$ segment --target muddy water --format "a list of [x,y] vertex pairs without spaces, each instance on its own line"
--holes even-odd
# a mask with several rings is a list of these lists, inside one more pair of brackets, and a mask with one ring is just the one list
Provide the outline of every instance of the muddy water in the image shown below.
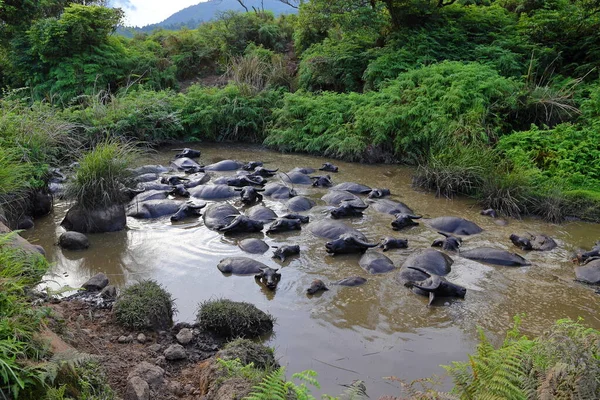
[[[354,379],[365,379],[371,399],[386,394],[399,394],[398,388],[383,377],[394,376],[407,380],[445,373],[438,365],[466,359],[466,354],[475,348],[478,325],[496,340],[509,327],[515,314],[525,313],[524,329],[527,334],[538,334],[557,319],[583,317],[587,325],[600,329],[600,297],[590,288],[574,282],[573,266],[568,260],[572,251],[580,247],[589,248],[600,236],[600,225],[579,222],[551,225],[535,219],[509,220],[508,226],[499,226],[490,217],[479,216],[479,208],[469,200],[446,200],[412,190],[410,183],[411,169],[387,165],[366,165],[336,162],[342,172],[332,175],[335,182],[353,181],[376,187],[390,187],[393,199],[402,201],[427,218],[448,215],[464,217],[475,222],[486,230],[481,234],[466,238],[462,248],[489,246],[520,252],[507,239],[512,232],[543,232],[557,239],[560,247],[550,252],[521,252],[533,265],[522,268],[488,266],[452,255],[455,261],[448,279],[468,288],[466,299],[426,309],[427,298],[417,296],[394,281],[394,272],[370,277],[358,266],[358,256],[327,256],[324,247],[325,240],[313,236],[308,230],[264,237],[270,245],[301,244],[301,256],[282,263],[282,279],[276,291],[271,292],[258,285],[252,277],[225,277],[215,267],[223,257],[246,255],[235,244],[241,237],[225,237],[204,227],[201,218],[172,225],[167,217],[155,220],[128,220],[128,231],[112,234],[90,235],[91,248],[84,252],[61,251],[55,244],[61,231],[59,224],[68,206],[58,203],[53,214],[37,222],[36,228],[26,234],[29,239],[44,246],[54,266],[50,277],[54,286],[69,285],[75,287],[97,272],[106,272],[113,283],[121,287],[141,279],[153,278],[166,286],[176,299],[177,320],[193,321],[198,303],[208,299],[224,297],[253,303],[277,317],[276,333],[265,342],[273,347],[289,373],[310,369],[318,371],[324,393],[337,394]],[[392,232],[390,225],[392,217],[368,209],[362,219],[345,220],[374,240],[390,235],[409,239],[409,249],[387,252],[398,267],[411,252],[428,247],[439,235],[422,224],[408,231]],[[302,155],[282,154],[251,147],[202,145],[203,155],[201,162],[206,164],[228,158],[243,160],[264,160],[267,167],[287,171],[296,166],[319,167],[325,159]],[[338,287],[313,298],[306,297],[305,290],[315,277],[328,282],[354,275],[366,276],[369,280],[363,287]],[[318,206],[308,212],[312,221],[326,218],[326,207],[320,199],[326,190],[295,185],[298,192],[317,200]],[[152,156],[149,162],[167,164],[172,153],[162,152]],[[285,209],[282,203],[265,199],[265,204],[280,213]],[[256,258],[270,266],[280,266],[267,254]],[[450,386],[447,378],[442,387]]]

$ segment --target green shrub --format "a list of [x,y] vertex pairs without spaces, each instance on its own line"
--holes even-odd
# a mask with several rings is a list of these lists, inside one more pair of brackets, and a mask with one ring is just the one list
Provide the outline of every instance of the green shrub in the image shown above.
[[161,285],[156,282],[151,280],[147,280],[135,284],[125,289],[120,295],[115,303],[113,308],[116,320],[121,325],[129,329],[145,329],[157,331],[170,328],[173,323],[173,319],[174,309],[172,296]]
[[235,339],[224,346],[219,352],[217,357],[223,360],[233,360],[238,359],[243,365],[247,365],[251,363],[258,369],[268,370],[279,367],[279,363],[275,360],[273,349],[247,339]]
[[79,167],[74,177],[67,184],[65,193],[66,197],[74,200],[77,204],[85,209],[101,209],[109,207],[115,204],[120,204],[126,200],[122,192],[123,186],[129,187],[132,182],[132,175],[129,169],[140,152],[134,143],[123,142],[113,139],[108,139],[98,145],[79,160]]
[[200,304],[197,316],[197,321],[202,329],[226,338],[254,338],[273,331],[274,318],[269,314],[262,311],[250,303],[242,302],[236,302],[226,299],[210,300]]

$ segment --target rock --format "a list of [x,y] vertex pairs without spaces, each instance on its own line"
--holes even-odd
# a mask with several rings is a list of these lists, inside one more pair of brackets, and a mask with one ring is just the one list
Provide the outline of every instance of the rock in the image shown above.
[[164,356],[160,356],[156,358],[154,362],[157,366],[163,367],[167,365],[166,359]]
[[69,250],[83,250],[88,248],[90,244],[88,238],[84,234],[77,232],[73,231],[69,231],[61,234],[58,244],[63,248]]
[[98,233],[111,232],[123,230],[126,226],[126,218],[125,207],[122,205],[115,205],[104,209],[92,210],[85,210],[76,204],[68,211],[61,224],[66,230],[84,233]]
[[188,328],[182,328],[176,336],[177,341],[182,345],[186,345],[192,341],[193,337],[193,332]]
[[186,384],[183,389],[185,393],[192,394],[195,390],[194,386],[190,384]]
[[168,383],[168,390],[176,396],[180,397],[185,394],[184,387],[180,382],[173,381]]
[[143,361],[136,366],[128,375],[127,379],[130,380],[134,377],[138,377],[145,381],[149,384],[150,388],[154,390],[158,388],[163,385],[165,372],[161,367],[151,364],[145,361]]
[[129,336],[122,335],[124,336],[120,336],[117,341],[118,341],[118,343],[124,344],[133,342],[133,336],[131,335],[127,335]]
[[101,290],[100,296],[106,300],[115,299],[117,296],[117,291],[116,287],[112,285],[108,285]]
[[151,351],[155,352],[159,352],[161,348],[161,345],[157,343],[154,344],[147,347]]
[[30,229],[34,227],[34,223],[31,217],[27,216],[23,216],[18,222],[16,226],[16,229],[22,230],[26,230]]
[[81,286],[83,288],[87,291],[91,292],[100,291],[108,285],[109,281],[108,277],[103,273],[98,273],[91,278]]
[[40,245],[32,245],[33,248],[42,255],[45,256],[46,254],[45,249]]
[[31,205],[33,217],[36,218],[49,214],[52,210],[52,202],[53,204],[52,196],[48,193],[44,193],[40,191],[36,191],[31,197]]
[[170,345],[164,352],[164,355],[167,360],[172,361],[179,360],[187,358],[187,355],[185,350],[182,345],[176,344],[172,344],[174,345]]
[[150,388],[148,383],[144,380],[138,376],[135,376],[128,380],[124,400],[149,400],[150,396]]
[[146,342],[146,338],[145,334],[141,333],[139,333],[136,338],[136,339],[139,343],[143,343],[142,344]]
[[227,380],[222,383],[219,387],[214,396],[214,400],[239,400],[243,399],[247,396],[252,392],[253,383],[250,381],[239,377],[235,377]]

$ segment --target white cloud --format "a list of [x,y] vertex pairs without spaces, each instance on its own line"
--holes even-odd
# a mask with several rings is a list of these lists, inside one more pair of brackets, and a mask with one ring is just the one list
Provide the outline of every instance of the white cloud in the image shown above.
[[125,12],[125,25],[130,26],[144,26],[162,21],[174,13],[182,9],[202,2],[201,0],[114,0],[110,3],[117,7],[121,7]]

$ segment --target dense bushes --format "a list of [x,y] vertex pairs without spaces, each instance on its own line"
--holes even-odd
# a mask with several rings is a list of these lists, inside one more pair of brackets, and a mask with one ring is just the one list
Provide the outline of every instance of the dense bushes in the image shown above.
[[158,331],[170,328],[173,323],[173,319],[174,309],[172,296],[161,285],[154,281],[149,280],[138,283],[126,288],[116,301],[114,307],[115,318],[119,324],[129,329],[141,329]]
[[209,300],[200,304],[197,315],[197,322],[202,329],[228,339],[243,338],[255,338],[273,331],[274,317],[266,313],[249,303],[243,302],[237,302],[226,299],[219,300]]

